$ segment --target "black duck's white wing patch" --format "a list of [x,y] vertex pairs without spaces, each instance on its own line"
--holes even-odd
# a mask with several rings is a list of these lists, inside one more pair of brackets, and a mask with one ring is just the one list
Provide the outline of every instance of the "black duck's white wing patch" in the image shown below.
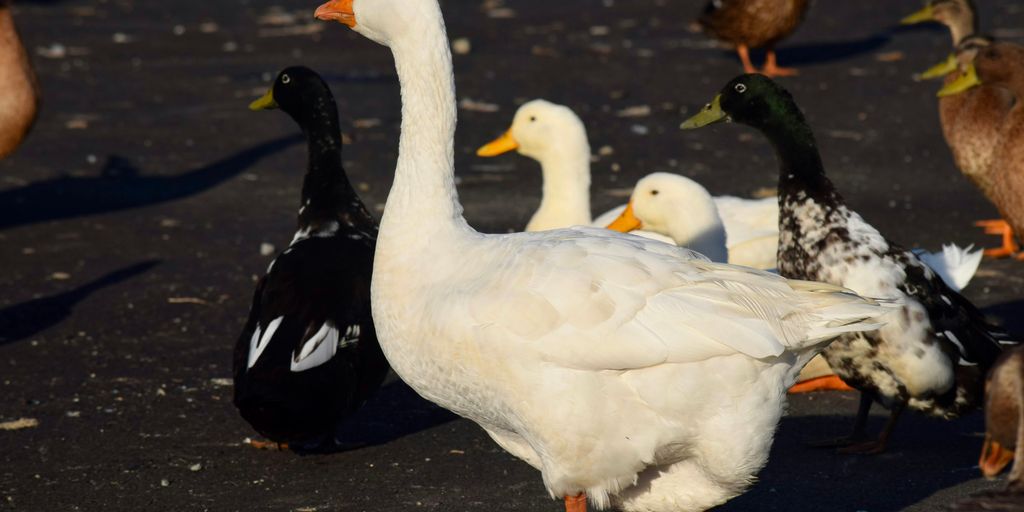
[[267,326],[264,332],[259,325],[257,327],[250,341],[250,347],[247,368],[252,368],[268,345],[274,334],[285,317],[281,316],[271,321]]
[[339,349],[358,342],[361,329],[359,325],[349,325],[342,337],[338,328],[334,327],[331,322],[325,322],[317,332],[305,342],[297,354],[294,354],[290,365],[291,372],[300,372],[314,368],[326,363],[332,359]]

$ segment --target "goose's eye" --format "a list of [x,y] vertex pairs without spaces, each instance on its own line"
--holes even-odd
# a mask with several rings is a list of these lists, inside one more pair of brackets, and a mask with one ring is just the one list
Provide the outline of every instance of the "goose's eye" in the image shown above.
[[529,121],[531,122],[535,122],[537,120],[536,116],[530,116]]
[[746,92],[747,88],[745,84],[739,83],[737,84],[736,84],[734,88],[736,92],[742,94]]
[[655,196],[659,194],[659,190],[655,189],[656,190],[653,190],[649,193],[653,196]]
[[282,75],[281,80],[282,84],[286,84],[290,83],[291,80],[289,76],[285,74],[286,75]]

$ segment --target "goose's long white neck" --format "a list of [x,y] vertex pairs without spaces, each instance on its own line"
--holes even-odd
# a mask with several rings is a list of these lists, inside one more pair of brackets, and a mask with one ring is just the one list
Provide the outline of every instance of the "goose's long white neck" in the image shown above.
[[539,158],[543,175],[543,192],[541,204],[535,213],[527,227],[527,231],[538,231],[566,227],[574,225],[589,225],[591,221],[590,198],[590,152],[586,136],[582,134],[582,140],[568,140],[562,145]]
[[464,220],[454,181],[454,157],[453,142],[456,124],[456,108],[451,56],[443,22],[440,18],[436,23],[421,23],[397,37],[390,44],[394,57],[402,94],[402,118],[398,160],[393,184],[388,197],[380,228],[378,251],[389,248],[412,254],[417,253],[425,246],[442,247],[454,237],[473,232]]

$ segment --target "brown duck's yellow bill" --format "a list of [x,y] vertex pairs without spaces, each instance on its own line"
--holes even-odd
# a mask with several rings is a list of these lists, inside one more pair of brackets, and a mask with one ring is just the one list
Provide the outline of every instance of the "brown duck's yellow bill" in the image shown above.
[[273,96],[273,89],[270,89],[260,98],[250,103],[249,108],[250,110],[255,111],[274,109],[278,107],[278,105]]
[[694,129],[729,120],[728,115],[722,111],[720,106],[721,94],[719,94],[708,104],[703,107],[699,113],[691,117],[682,123],[680,128],[684,130]]
[[331,0],[317,7],[314,16],[315,18],[326,21],[337,21],[353,29],[357,25],[353,5],[354,0]]
[[920,23],[934,20],[934,9],[930,3],[920,10],[912,14],[905,17],[901,20],[901,24],[908,25]]
[[966,72],[954,81],[944,86],[937,94],[938,97],[946,97],[961,93],[974,87],[983,84],[977,74],[976,67],[972,64],[968,68]]
[[511,131],[507,131],[499,137],[491,142],[481,147],[477,151],[477,155],[483,157],[491,157],[500,155],[519,148],[519,144],[511,134]]
[[987,434],[986,435],[982,453],[979,462],[979,466],[983,474],[987,478],[993,478],[999,474],[1014,458],[1014,454],[1013,450],[1008,450],[995,441]]
[[919,76],[923,79],[931,79],[944,77],[957,70],[959,64],[955,54],[951,54],[942,62],[931,67]]
[[641,228],[642,222],[634,215],[632,201],[630,201],[620,216],[607,226],[606,229],[623,233],[627,233],[635,230]]

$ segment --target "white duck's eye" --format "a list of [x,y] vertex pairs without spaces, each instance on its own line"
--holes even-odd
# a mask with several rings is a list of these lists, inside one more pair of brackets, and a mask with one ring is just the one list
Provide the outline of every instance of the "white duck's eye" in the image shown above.
[[655,196],[659,194],[659,190],[655,189],[656,190],[653,190],[649,193],[653,196]]
[[529,122],[534,122],[538,119],[537,118],[536,116],[530,116],[529,120],[531,121]]
[[747,88],[744,83],[737,83],[734,88],[736,92],[742,94],[746,92]]
[[290,78],[287,74],[281,76],[281,81],[283,84],[287,84],[290,83],[291,79]]

